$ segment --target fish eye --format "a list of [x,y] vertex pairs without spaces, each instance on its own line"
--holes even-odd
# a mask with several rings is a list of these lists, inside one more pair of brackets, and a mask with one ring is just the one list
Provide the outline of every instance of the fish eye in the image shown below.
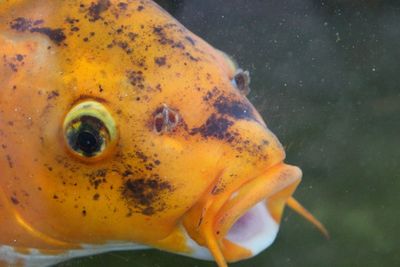
[[104,157],[111,149],[115,144],[117,137],[116,125],[114,119],[104,105],[94,101],[86,101],[76,105],[69,111],[64,120],[63,127],[64,140],[70,152],[81,159],[90,161],[97,160]]
[[237,88],[242,95],[247,96],[250,92],[250,86],[249,88],[250,82],[250,76],[249,71],[243,71],[241,68],[237,69],[232,81],[231,81],[235,88]]

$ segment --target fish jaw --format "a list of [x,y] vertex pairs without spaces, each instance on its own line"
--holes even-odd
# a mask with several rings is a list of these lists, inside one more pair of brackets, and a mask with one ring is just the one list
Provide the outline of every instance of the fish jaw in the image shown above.
[[184,220],[184,225],[188,233],[197,243],[208,248],[213,257],[220,267],[226,266],[226,262],[233,262],[249,258],[256,255],[271,245],[276,237],[279,227],[279,225],[286,202],[294,192],[300,182],[302,174],[300,168],[283,163],[279,163],[265,171],[262,175],[248,181],[232,192],[231,190],[216,196],[209,195],[203,205],[196,205]]

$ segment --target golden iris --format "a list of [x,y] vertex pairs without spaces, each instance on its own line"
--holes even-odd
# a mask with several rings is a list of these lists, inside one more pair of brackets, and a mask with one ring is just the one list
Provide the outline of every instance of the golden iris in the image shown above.
[[64,138],[69,149],[73,154],[83,159],[91,160],[101,158],[110,150],[117,138],[117,131],[115,122],[112,116],[105,106],[98,102],[94,101],[86,101],[78,104],[71,109],[64,119],[63,128]]

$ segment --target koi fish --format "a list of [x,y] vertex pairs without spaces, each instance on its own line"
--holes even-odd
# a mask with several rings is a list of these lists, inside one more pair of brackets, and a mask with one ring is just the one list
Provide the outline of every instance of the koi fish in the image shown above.
[[303,215],[325,233],[325,228],[292,197],[302,175],[299,168],[284,163],[285,153],[281,144],[246,97],[249,90],[249,73],[238,68],[230,58],[190,32],[152,1],[147,0],[47,1],[8,0],[0,2],[0,171],[0,266],[46,266],[77,257],[117,250],[155,248],[206,260],[215,260],[219,267],[256,255],[271,245],[277,234],[283,210],[286,205]]

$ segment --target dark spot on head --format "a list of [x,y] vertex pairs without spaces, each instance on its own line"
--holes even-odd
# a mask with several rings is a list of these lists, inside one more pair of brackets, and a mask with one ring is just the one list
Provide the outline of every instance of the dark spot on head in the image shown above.
[[217,114],[212,114],[207,120],[205,124],[197,128],[195,128],[191,130],[191,134],[201,134],[204,138],[213,137],[219,139],[224,139],[228,136],[228,131],[229,127],[233,125],[233,122],[223,117],[219,117],[215,115]]
[[143,73],[142,71],[138,71],[131,70],[127,71],[127,77],[129,81],[131,84],[132,85],[141,89],[144,89],[144,78]]
[[93,194],[93,200],[97,201],[99,198],[100,196],[97,192],[94,196]]
[[117,5],[119,9],[124,10],[126,10],[128,6],[128,4],[123,2],[119,2],[121,3],[117,3],[119,4]]
[[16,57],[17,62],[18,61],[22,61],[24,58],[24,56],[20,54],[17,54]]
[[10,169],[14,168],[13,167],[13,162],[10,155],[6,155],[6,159],[8,163]]
[[114,45],[115,45],[119,47],[120,48],[125,51],[125,53],[129,54],[132,53],[132,49],[129,45],[128,42],[124,41],[115,41],[114,39],[113,44]]
[[48,96],[47,99],[50,100],[59,96],[59,92],[55,90],[51,91],[49,94],[48,92]]
[[53,197],[53,199],[58,199],[59,197],[58,196],[54,194]]
[[31,28],[32,24],[32,20],[26,19],[21,17],[17,17],[19,18],[14,19],[10,24],[11,29],[21,32],[23,32]]
[[164,66],[166,63],[166,57],[164,56],[162,57],[155,57],[155,59],[154,59],[156,64],[159,66]]
[[188,52],[185,52],[185,54],[191,61],[195,61],[195,62],[199,61],[199,58],[194,57],[193,55]]
[[147,156],[141,151],[136,151],[135,154],[137,158],[142,160],[143,162],[147,162],[148,158],[148,156]]
[[[168,37],[165,31],[164,27],[160,26],[154,26],[153,28],[153,32],[158,38],[158,42],[163,45],[169,45],[173,48],[178,48],[184,50],[185,48],[184,44],[183,43],[179,41],[175,41],[175,40]],[[165,28],[168,28],[168,26],[165,26]]]
[[226,115],[233,118],[238,119],[256,120],[255,119],[255,117],[253,113],[253,108],[250,104],[245,102],[245,100],[241,100],[235,99],[221,95],[215,100],[214,106],[221,115]]
[[94,187],[94,189],[98,189],[98,187],[102,184],[106,183],[107,181],[106,177],[107,173],[107,169],[99,169],[85,175],[89,178],[89,181],[90,185]]
[[96,21],[102,18],[101,15],[101,13],[105,12],[111,5],[110,1],[108,0],[98,0],[97,3],[91,3],[91,5],[88,10],[89,21]]
[[10,198],[11,202],[15,205],[18,205],[19,204],[19,200],[14,196],[11,196]]
[[57,44],[59,44],[65,40],[66,38],[66,37],[62,29],[58,28],[59,29],[53,29],[46,27],[43,27],[39,28],[32,28],[31,27],[30,32],[34,33],[35,32],[43,34],[49,37],[50,39],[51,40]]
[[123,197],[128,201],[129,207],[132,207],[139,212],[145,215],[151,215],[166,208],[165,200],[163,198],[167,197],[167,193],[173,190],[172,186],[169,182],[160,180],[158,177],[153,177],[149,178],[130,179],[125,182],[121,190]]
[[188,42],[189,41],[190,44],[194,46],[196,44],[194,40],[192,40],[194,39],[189,36],[185,36],[185,38]]
[[87,212],[84,208],[82,211],[82,216],[86,216],[87,214]]
[[213,87],[211,90],[207,91],[206,95],[203,98],[204,101],[209,101],[215,98],[216,96],[220,94],[220,91],[217,87]]
[[139,12],[143,10],[144,8],[144,6],[143,5],[139,5],[137,8],[137,12],[138,10]]
[[133,32],[129,32],[127,35],[130,40],[133,41],[138,37],[138,34],[137,34]]

